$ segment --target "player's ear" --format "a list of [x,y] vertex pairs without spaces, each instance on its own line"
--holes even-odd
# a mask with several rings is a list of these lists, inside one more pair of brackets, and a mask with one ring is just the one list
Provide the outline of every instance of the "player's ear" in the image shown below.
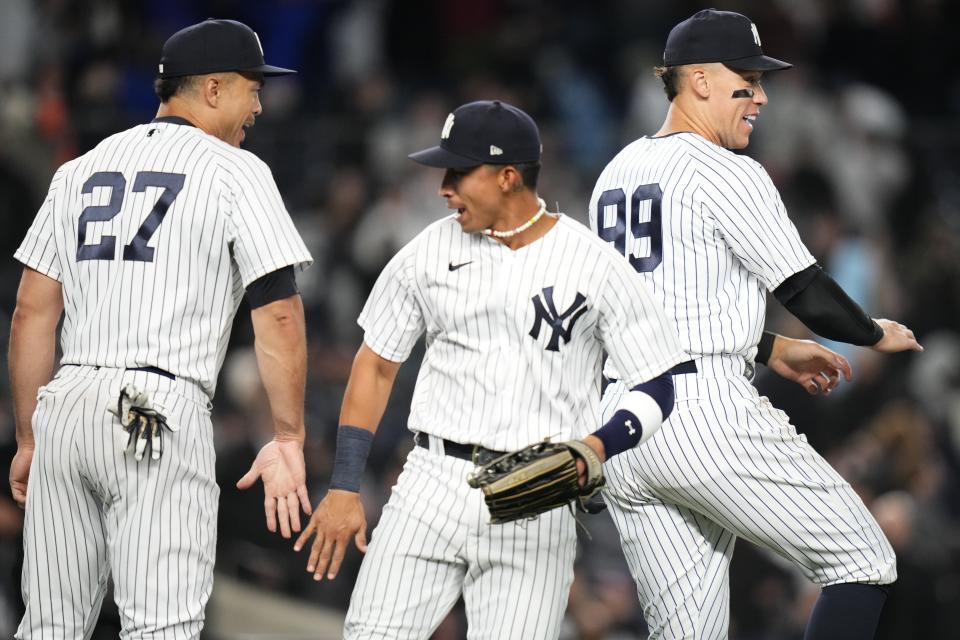
[[208,75],[203,77],[200,86],[201,99],[209,106],[216,107],[220,99],[224,84],[222,75]]
[[498,183],[503,193],[512,192],[518,192],[524,189],[523,178],[519,171],[513,165],[505,165],[498,172]]
[[706,66],[692,66],[687,69],[687,73],[684,74],[687,85],[696,95],[702,99],[709,99],[710,91],[710,75]]

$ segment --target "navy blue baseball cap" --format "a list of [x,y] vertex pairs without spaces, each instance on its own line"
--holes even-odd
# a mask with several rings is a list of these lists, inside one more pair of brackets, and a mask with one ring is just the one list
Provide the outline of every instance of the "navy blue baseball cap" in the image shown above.
[[770,71],[791,68],[791,64],[763,54],[757,28],[748,17],[735,12],[707,9],[698,12],[675,26],[668,36],[663,56],[665,66],[669,67],[689,64],[719,62],[733,69],[748,71]]
[[473,167],[483,164],[518,164],[540,161],[542,146],[538,128],[531,117],[518,108],[499,100],[472,102],[461,106],[448,115],[441,132],[440,145],[410,154],[409,158],[419,163],[433,167],[461,169]]
[[157,74],[161,78],[170,78],[230,71],[260,73],[266,76],[277,76],[297,73],[293,70],[265,64],[263,50],[257,34],[248,26],[238,21],[222,19],[210,19],[175,32],[164,44]]

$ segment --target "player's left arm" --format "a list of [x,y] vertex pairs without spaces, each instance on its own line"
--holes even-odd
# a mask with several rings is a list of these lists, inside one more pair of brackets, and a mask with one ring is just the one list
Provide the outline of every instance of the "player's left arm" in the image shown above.
[[675,328],[627,261],[616,255],[611,259],[606,282],[598,301],[599,335],[610,358],[630,388],[622,397],[612,416],[596,431],[583,440],[597,451],[603,460],[646,442],[660,427],[672,411],[674,402],[673,378],[666,372],[673,366],[690,358],[682,350]]
[[38,389],[51,380],[56,354],[56,329],[64,308],[61,283],[26,266],[23,271],[11,324],[9,350],[9,370],[11,382],[16,430],[17,452],[11,464],[9,480],[13,497],[19,506],[25,506],[30,468],[35,446],[32,424],[32,417],[37,405]]
[[307,515],[312,512],[306,485],[303,445],[305,437],[304,404],[307,352],[304,311],[302,301],[297,291],[292,268],[287,267],[255,281],[247,289],[255,338],[255,351],[261,378],[267,395],[274,424],[275,437],[261,449],[250,469],[237,483],[237,488],[246,489],[262,478],[264,487],[264,507],[268,531],[274,533],[279,529],[283,538],[291,538],[291,531],[300,532],[300,507]]
[[765,331],[758,346],[756,362],[763,364],[782,377],[800,385],[811,395],[821,394],[828,395],[839,385],[841,377],[847,381],[852,380],[852,369],[848,360],[841,355],[811,340],[794,339]]

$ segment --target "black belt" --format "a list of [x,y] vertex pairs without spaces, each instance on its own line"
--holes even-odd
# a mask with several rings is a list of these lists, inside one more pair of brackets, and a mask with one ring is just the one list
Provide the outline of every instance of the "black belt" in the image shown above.
[[176,380],[176,376],[168,371],[152,366],[146,366],[144,367],[129,367],[125,369],[128,371],[141,371],[145,372],[152,373],[165,377],[171,380]]
[[[176,376],[168,371],[152,366],[146,366],[144,367],[129,367],[124,370],[129,371],[140,371],[157,374],[172,380],[176,380]],[[82,365],[71,363],[67,363],[62,366],[82,366]],[[97,365],[93,365],[95,370],[99,370],[101,367]]]
[[[698,371],[695,361],[691,360],[686,361],[676,365],[669,370],[665,372],[665,374],[674,375],[697,373]],[[610,384],[620,381],[617,379],[605,379],[606,384]]]
[[[446,439],[442,439],[445,454],[450,456],[469,461],[479,465],[485,464],[490,461],[505,454],[507,453],[488,449],[479,445],[458,443]],[[427,434],[418,434],[415,437],[415,444],[423,448],[429,449],[429,439]]]

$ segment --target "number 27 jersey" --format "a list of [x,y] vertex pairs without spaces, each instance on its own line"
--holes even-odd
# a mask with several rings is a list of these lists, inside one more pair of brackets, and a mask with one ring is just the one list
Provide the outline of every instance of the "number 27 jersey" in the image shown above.
[[667,315],[675,321],[682,346],[694,357],[715,354],[736,354],[753,361],[765,318],[766,294],[790,276],[816,262],[803,243],[766,171],[755,161],[722,148],[690,132],[659,137],[640,138],[623,149],[600,174],[590,201],[589,216],[591,228],[629,259]]
[[122,368],[154,366],[199,383],[212,398],[235,314],[246,287],[260,277],[285,266],[306,267],[312,260],[285,208],[268,166],[251,153],[231,146],[178,119],[166,118],[109,136],[90,152],[58,168],[45,200],[15,256],[21,263],[62,283],[65,316],[61,337],[64,363]]

